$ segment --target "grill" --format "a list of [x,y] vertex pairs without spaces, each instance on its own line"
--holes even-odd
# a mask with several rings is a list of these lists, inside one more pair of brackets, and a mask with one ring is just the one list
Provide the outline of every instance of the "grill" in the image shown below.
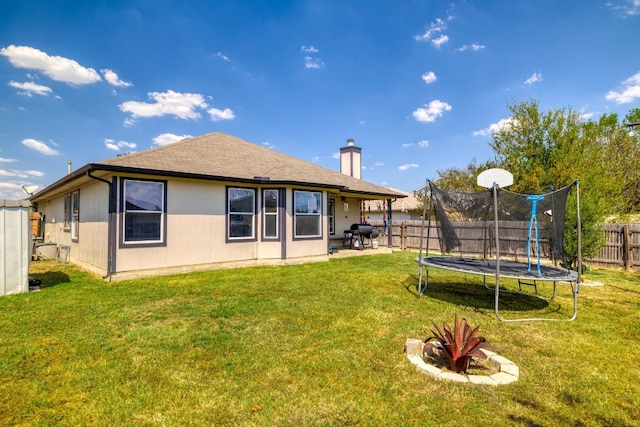
[[371,225],[367,224],[354,224],[350,226],[350,230],[345,231],[345,235],[350,239],[349,247],[354,248],[353,240],[356,239],[356,247],[362,250],[364,247],[364,239],[369,239],[369,244],[373,249],[373,239],[379,236],[379,231]]

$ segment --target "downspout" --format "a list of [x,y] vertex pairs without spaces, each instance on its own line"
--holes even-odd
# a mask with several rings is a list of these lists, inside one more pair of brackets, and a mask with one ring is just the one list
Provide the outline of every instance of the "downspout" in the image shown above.
[[91,175],[92,170],[90,168],[86,173],[87,177],[106,183],[109,187],[109,193],[108,197],[109,203],[108,210],[107,237],[108,235],[107,244],[107,263],[106,274],[101,278],[105,279],[109,278],[113,272],[113,253],[114,245],[112,241],[112,236],[114,229],[113,227],[115,211],[115,200],[113,188],[113,182],[111,182],[102,178]]

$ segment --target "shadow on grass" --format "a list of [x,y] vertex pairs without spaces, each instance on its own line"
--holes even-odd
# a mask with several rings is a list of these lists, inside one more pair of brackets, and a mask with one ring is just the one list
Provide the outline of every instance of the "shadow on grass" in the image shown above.
[[630,293],[634,293],[635,294],[640,295],[640,291],[629,289],[614,285],[608,284],[607,286],[618,290],[622,292]]
[[[422,291],[421,298],[428,298],[440,300],[452,304],[473,307],[479,309],[495,309],[495,292],[493,287],[489,289],[481,283],[462,283],[461,281],[449,282],[443,281],[439,279],[429,280],[428,287]],[[535,295],[519,294],[505,292],[501,292],[499,300],[501,310],[520,311],[540,310],[549,307],[549,301],[541,298]],[[418,298],[418,292],[417,287],[418,279],[418,275],[411,275],[404,282],[405,289],[411,294]],[[557,311],[559,307],[556,307],[550,311]]]
[[59,271],[46,271],[46,272],[30,274],[30,278],[41,281],[40,288],[52,287],[64,283],[70,283],[71,281],[69,275],[63,272]]

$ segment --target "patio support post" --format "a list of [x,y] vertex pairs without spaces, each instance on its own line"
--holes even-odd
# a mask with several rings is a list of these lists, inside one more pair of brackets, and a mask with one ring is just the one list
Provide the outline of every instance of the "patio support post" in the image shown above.
[[387,235],[387,246],[390,248],[394,247],[393,246],[393,238],[392,234],[393,234],[392,211],[392,199],[387,199],[387,228],[385,231]]

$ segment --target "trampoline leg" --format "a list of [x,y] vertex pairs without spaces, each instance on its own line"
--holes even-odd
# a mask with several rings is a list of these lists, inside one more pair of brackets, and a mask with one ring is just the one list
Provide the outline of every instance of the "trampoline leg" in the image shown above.
[[[533,282],[528,282],[523,279],[518,279],[518,285],[519,291],[522,291],[522,285],[531,286],[533,286],[535,294],[537,294],[537,284],[536,280],[531,281]],[[554,288],[555,290],[555,285]]]
[[[426,291],[428,284],[428,278],[429,270],[428,266],[425,266],[421,264],[420,264],[417,290],[418,298],[420,298],[422,294]],[[424,276],[424,285],[423,287],[423,282],[422,280]],[[423,275],[423,268],[425,272]]]
[[[580,283],[570,282],[571,289],[573,296],[573,313],[571,317],[567,319],[559,319],[535,317],[536,318],[525,318],[507,319],[502,317],[499,312],[499,297],[500,291],[498,286],[496,286],[495,299],[495,312],[496,316],[500,321],[505,322],[513,322],[536,321],[572,321],[577,318],[578,310],[578,298]],[[555,296],[557,291],[557,282],[553,281],[553,296],[548,300],[552,300]]]

